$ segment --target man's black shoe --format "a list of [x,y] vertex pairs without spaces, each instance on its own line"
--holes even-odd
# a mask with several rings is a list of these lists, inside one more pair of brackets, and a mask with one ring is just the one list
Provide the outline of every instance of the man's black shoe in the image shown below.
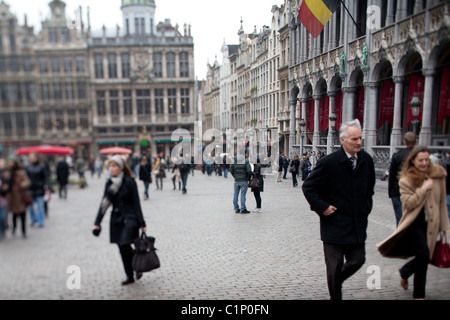
[[235,210],[235,213],[240,213],[240,210]]
[[239,213],[243,214],[247,214],[251,212],[250,211],[249,212],[246,208],[245,210],[243,210]]
[[121,285],[126,285],[131,284],[135,282],[133,278],[129,278],[121,283],[123,284]]

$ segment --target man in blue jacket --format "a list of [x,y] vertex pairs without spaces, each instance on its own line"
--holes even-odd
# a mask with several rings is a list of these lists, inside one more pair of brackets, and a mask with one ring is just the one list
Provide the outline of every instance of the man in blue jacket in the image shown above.
[[[250,179],[252,172],[250,164],[248,160],[242,155],[238,155],[231,166],[230,171],[235,180],[234,185],[234,193],[233,202],[235,213],[247,214],[251,212],[246,209],[246,196],[248,189],[248,180]],[[240,193],[240,201],[241,199],[240,209],[238,201],[239,195]]]
[[319,160],[316,167],[304,182],[302,187],[304,195],[310,205],[311,209],[319,215],[321,239],[323,243],[329,293],[332,300],[342,300],[342,283],[360,269],[365,261],[365,243],[367,236],[366,232],[368,223],[368,216],[372,209],[372,198],[374,193],[375,179],[375,172],[373,159],[368,153],[362,150],[362,129],[359,121],[355,120],[343,124],[340,129],[340,138],[342,145],[341,149]]

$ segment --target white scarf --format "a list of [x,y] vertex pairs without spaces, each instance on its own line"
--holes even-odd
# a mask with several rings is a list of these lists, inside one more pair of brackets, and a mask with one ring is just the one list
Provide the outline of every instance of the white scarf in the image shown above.
[[102,200],[101,205],[101,214],[104,215],[108,208],[111,206],[113,197],[117,192],[122,184],[123,178],[123,171],[119,176],[115,177],[111,177],[110,179],[112,183],[106,192],[105,195]]

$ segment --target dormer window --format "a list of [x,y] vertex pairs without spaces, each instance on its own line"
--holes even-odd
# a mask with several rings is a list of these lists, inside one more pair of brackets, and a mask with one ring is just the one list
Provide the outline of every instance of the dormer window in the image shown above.
[[53,43],[57,43],[58,41],[58,32],[57,28],[53,27],[51,27],[48,29],[49,37],[49,42]]

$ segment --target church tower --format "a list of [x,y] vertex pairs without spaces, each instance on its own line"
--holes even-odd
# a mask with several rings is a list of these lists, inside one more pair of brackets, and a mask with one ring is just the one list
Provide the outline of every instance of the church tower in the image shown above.
[[121,11],[122,9],[123,22],[122,35],[126,36],[145,35],[153,35],[156,33],[155,22],[155,12],[156,6],[154,0],[122,0]]

